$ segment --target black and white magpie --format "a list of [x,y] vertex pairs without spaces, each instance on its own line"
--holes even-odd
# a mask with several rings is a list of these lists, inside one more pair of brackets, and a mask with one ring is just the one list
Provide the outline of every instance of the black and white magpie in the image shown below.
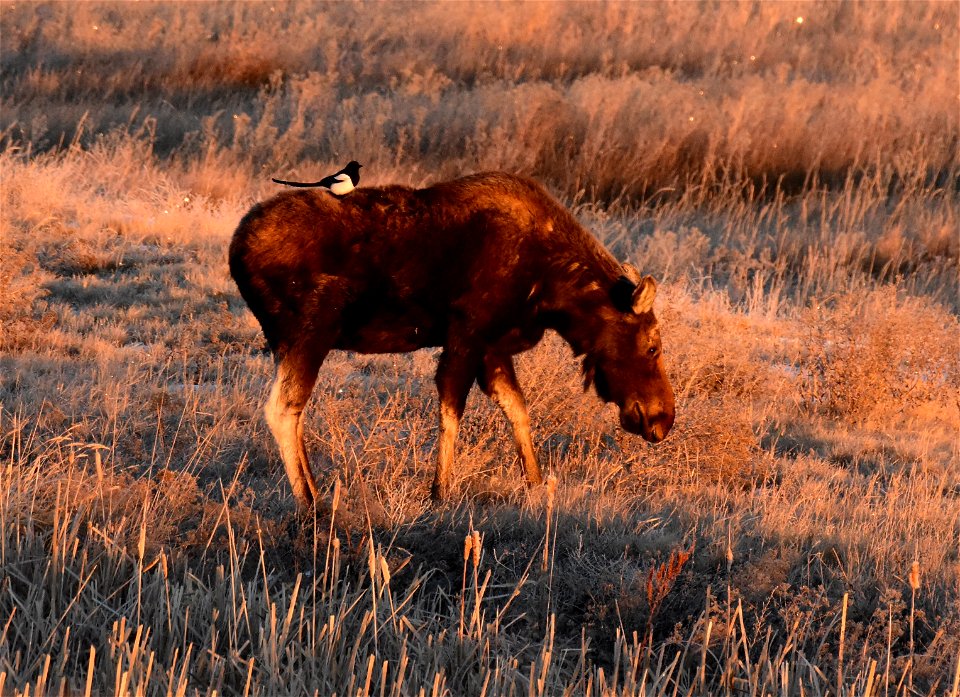
[[300,182],[281,180],[273,177],[272,181],[279,184],[295,187],[319,187],[327,189],[336,196],[343,196],[351,192],[359,184],[359,169],[363,166],[356,161],[351,161],[341,170],[316,182]]

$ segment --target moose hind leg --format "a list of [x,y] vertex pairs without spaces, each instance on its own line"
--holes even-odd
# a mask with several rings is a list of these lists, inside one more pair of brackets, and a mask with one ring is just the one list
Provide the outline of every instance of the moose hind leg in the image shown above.
[[530,422],[525,400],[516,377],[512,357],[498,354],[489,354],[485,357],[480,385],[484,392],[499,405],[512,427],[517,450],[528,485],[536,485],[542,483],[542,477],[533,446],[530,429]]
[[318,488],[308,460],[303,440],[303,411],[312,391],[321,364],[326,352],[302,348],[286,355],[277,364],[276,377],[264,410],[267,422],[278,444],[282,460],[295,497],[299,505],[308,508],[313,505],[318,497]]

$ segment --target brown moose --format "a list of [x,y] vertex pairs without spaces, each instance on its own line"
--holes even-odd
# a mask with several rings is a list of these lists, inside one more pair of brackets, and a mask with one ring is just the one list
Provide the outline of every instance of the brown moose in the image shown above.
[[365,353],[404,352],[426,347],[442,347],[435,378],[440,400],[439,449],[432,494],[436,500],[447,496],[457,434],[467,395],[474,381],[501,407],[511,424],[527,483],[541,483],[524,397],[515,375],[512,356],[539,343],[546,329],[556,330],[583,359],[585,386],[594,385],[598,396],[619,406],[621,427],[654,443],[666,437],[674,421],[674,394],[663,365],[659,326],[652,310],[657,284],[628,265],[623,266],[559,204],[532,180],[501,173],[482,173],[420,189],[396,186],[358,189],[340,200],[323,191],[284,192],[251,208],[236,229],[229,250],[230,272],[260,325],[276,361],[276,378],[264,410],[277,443],[296,499],[304,506],[313,505],[319,494],[303,442],[303,411],[325,357],[332,348]]

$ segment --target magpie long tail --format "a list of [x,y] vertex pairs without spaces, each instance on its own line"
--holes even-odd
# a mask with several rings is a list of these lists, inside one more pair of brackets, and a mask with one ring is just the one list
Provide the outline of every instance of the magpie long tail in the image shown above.
[[323,186],[322,182],[301,182],[289,181],[272,178],[272,181],[278,184],[294,187],[307,188]]

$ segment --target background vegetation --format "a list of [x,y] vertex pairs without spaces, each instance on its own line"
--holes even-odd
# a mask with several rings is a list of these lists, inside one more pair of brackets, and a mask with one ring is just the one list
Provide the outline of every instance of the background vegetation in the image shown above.
[[[960,329],[958,325],[958,7],[955,3],[321,4],[305,3],[6,3],[0,4],[0,459],[0,690],[23,694],[394,694],[956,694],[960,652]],[[234,226],[250,204],[277,191],[270,176],[319,178],[353,157],[364,163],[364,184],[422,184],[483,169],[506,169],[542,180],[612,251],[662,280],[658,311],[679,407],[674,434],[656,448],[620,432],[610,409],[583,392],[570,351],[554,336],[519,360],[540,454],[557,483],[529,493],[522,487],[507,429],[495,407],[473,394],[460,440],[455,499],[439,508],[426,501],[436,434],[435,351],[386,356],[334,355],[325,364],[309,415],[308,442],[317,472],[330,487],[329,508],[298,517],[259,409],[273,371],[262,337],[226,272],[226,247]]]

